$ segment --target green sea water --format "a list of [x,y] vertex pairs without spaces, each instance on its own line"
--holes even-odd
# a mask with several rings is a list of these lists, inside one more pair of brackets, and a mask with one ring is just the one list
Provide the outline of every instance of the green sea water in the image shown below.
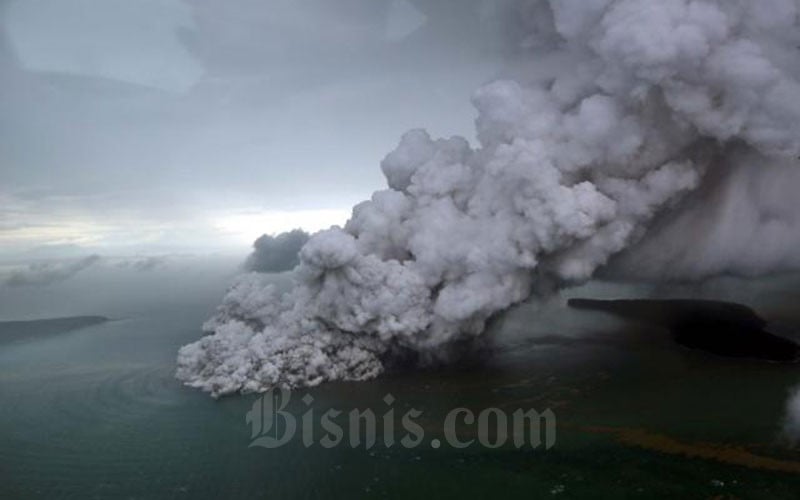
[[[678,347],[659,329],[625,323],[600,314],[571,311],[560,305],[520,307],[492,325],[493,346],[476,361],[445,369],[396,373],[366,383],[329,383],[301,393],[313,395],[315,409],[385,408],[384,395],[393,394],[396,407],[419,409],[426,440],[416,449],[378,445],[370,449],[305,447],[299,438],[278,449],[250,447],[251,429],[244,418],[258,396],[252,395],[215,399],[181,385],[173,376],[176,349],[200,336],[198,326],[209,316],[213,303],[145,313],[60,334],[37,336],[27,342],[0,343],[0,498],[189,498],[596,498],[800,498],[800,474],[784,469],[800,468],[800,453],[789,448],[780,433],[788,394],[800,380],[797,366],[724,359]],[[442,439],[443,417],[455,407],[553,410],[557,417],[557,443],[550,449],[431,447],[431,439]]]

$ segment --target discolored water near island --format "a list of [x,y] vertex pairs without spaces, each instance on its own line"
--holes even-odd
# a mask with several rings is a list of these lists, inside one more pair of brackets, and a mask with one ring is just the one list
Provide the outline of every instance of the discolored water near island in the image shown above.
[[[332,383],[293,394],[288,409],[298,416],[309,408],[300,398],[310,394],[314,411],[374,408],[380,415],[387,407],[384,397],[391,393],[395,410],[418,409],[425,436],[422,445],[414,449],[378,444],[370,449],[306,447],[299,437],[277,450],[250,446],[252,428],[245,419],[258,395],[216,399],[180,385],[173,377],[176,349],[198,337],[199,327],[216,305],[210,301],[138,312],[123,319],[32,337],[29,341],[0,343],[0,498],[394,498],[489,498],[797,498],[800,487],[800,453],[791,447],[782,432],[786,400],[800,380],[800,372],[795,364],[726,357],[677,345],[668,329],[647,322],[568,308],[567,298],[691,297],[743,303],[785,336],[800,329],[800,314],[796,309],[800,280],[787,278],[752,282],[726,281],[699,289],[658,289],[593,283],[543,303],[528,302],[497,319],[490,328],[491,347],[466,363],[444,369],[395,373],[367,383]],[[448,411],[461,406],[479,412],[484,408],[553,410],[557,418],[557,442],[550,450],[534,449],[432,446],[433,439],[445,441],[441,426]],[[462,438],[475,437],[468,428]]]

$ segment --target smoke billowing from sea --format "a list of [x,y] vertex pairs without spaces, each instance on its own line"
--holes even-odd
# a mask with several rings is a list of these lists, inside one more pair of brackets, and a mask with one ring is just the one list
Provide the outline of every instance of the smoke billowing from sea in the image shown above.
[[800,389],[796,389],[790,397],[786,405],[786,413],[783,430],[785,436],[791,444],[796,445],[800,442]]
[[[421,363],[445,360],[482,333],[488,318],[535,293],[586,280],[623,252],[607,269],[624,275],[668,277],[673,263],[686,276],[735,271],[762,273],[798,263],[784,245],[798,240],[795,209],[772,198],[773,193],[789,195],[779,179],[785,174],[793,179],[800,147],[800,78],[798,17],[800,2],[792,0],[565,0],[521,3],[529,21],[528,62],[512,79],[491,82],[474,93],[478,147],[461,138],[435,139],[423,130],[408,131],[381,165],[389,186],[355,207],[347,225],[314,234],[301,250],[293,288],[284,294],[267,284],[264,274],[242,275],[206,327],[211,334],[179,351],[178,378],[213,394],[315,385],[328,380],[364,380],[379,375],[396,357],[412,355]],[[775,247],[760,255],[747,235],[776,242]],[[691,258],[692,248],[700,249],[701,260]]]

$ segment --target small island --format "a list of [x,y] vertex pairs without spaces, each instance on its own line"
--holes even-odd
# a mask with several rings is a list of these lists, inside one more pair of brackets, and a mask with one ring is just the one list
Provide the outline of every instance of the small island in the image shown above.
[[793,341],[767,331],[767,322],[754,311],[744,305],[720,301],[683,299],[661,300],[636,299],[632,300],[613,300],[569,299],[568,306],[577,309],[607,312],[624,318],[664,327],[670,331],[675,341],[684,346],[723,356],[758,359],[777,362],[795,362],[800,360],[800,346]]
[[102,316],[75,316],[69,317],[44,319],[21,321],[4,321],[0,322],[0,343],[25,341],[45,336],[58,334],[76,330],[110,321],[109,318]]

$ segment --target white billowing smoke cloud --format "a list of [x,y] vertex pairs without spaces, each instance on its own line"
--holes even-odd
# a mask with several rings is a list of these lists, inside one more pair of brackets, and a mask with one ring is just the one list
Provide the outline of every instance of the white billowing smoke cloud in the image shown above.
[[[217,395],[238,391],[263,391],[275,386],[311,386],[327,380],[361,380],[379,375],[396,357],[413,353],[420,362],[445,359],[482,332],[487,318],[539,290],[587,279],[616,254],[639,241],[655,215],[664,213],[708,178],[747,162],[765,170],[795,160],[800,150],[800,89],[797,58],[798,1],[788,0],[750,1],[704,0],[565,0],[529,3],[534,19],[526,46],[551,46],[549,61],[558,60],[553,77],[495,81],[476,91],[478,149],[462,138],[432,139],[424,130],[409,131],[381,164],[389,186],[355,207],[347,226],[316,233],[301,250],[294,288],[281,294],[256,272],[240,277],[207,327],[211,334],[179,351],[178,378]],[[545,54],[532,54],[530,64],[534,69]]]

